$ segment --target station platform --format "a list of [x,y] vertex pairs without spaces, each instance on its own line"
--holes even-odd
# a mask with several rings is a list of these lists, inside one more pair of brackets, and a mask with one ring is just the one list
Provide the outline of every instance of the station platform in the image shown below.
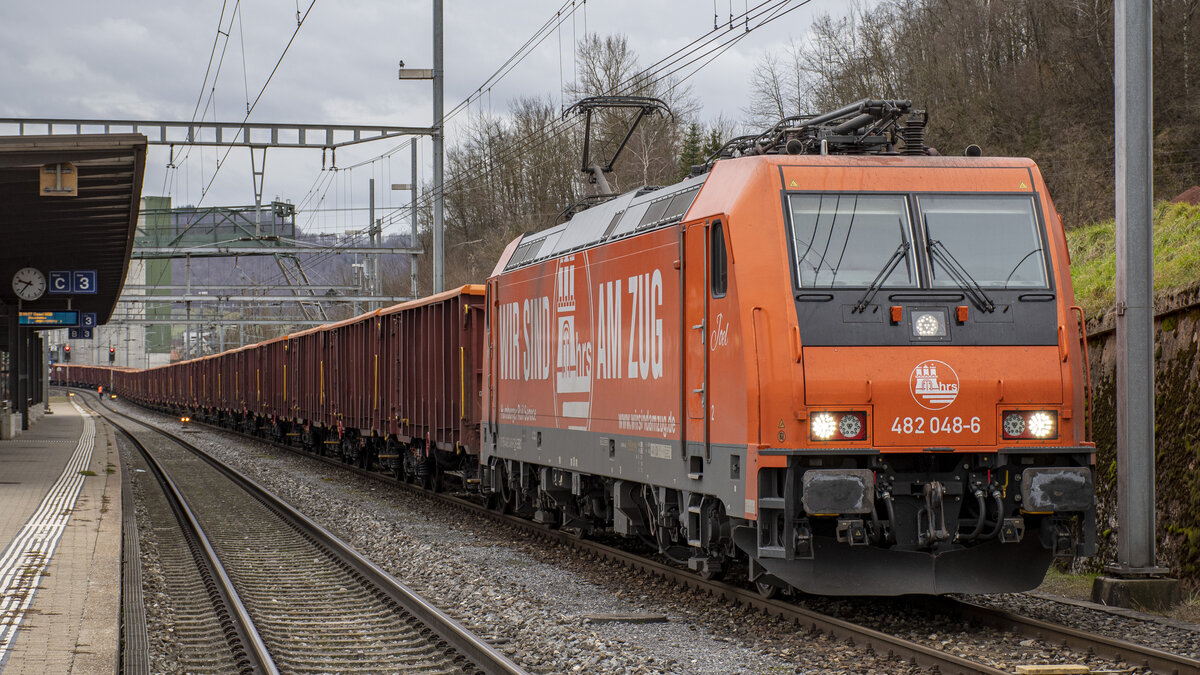
[[30,673],[114,673],[119,667],[122,509],[120,468],[116,442],[110,429],[75,405],[72,398],[57,396],[51,399],[52,414],[43,416],[17,438],[0,441],[0,673],[7,675]]

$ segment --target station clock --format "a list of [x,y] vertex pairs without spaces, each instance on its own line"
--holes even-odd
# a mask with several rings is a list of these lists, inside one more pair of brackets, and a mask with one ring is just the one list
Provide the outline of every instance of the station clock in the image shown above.
[[13,276],[12,285],[13,290],[18,297],[26,301],[38,300],[45,292],[47,287],[45,275],[38,269],[31,267],[26,267],[17,271]]

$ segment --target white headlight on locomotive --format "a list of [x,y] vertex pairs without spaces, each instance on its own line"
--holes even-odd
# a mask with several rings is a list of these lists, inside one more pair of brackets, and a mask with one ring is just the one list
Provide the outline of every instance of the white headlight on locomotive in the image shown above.
[[812,414],[810,421],[810,440],[825,441],[858,441],[866,438],[866,413],[859,411],[825,411]]
[[1028,425],[1030,434],[1038,438],[1046,438],[1050,436],[1054,430],[1054,420],[1050,413],[1043,411],[1039,411],[1031,414],[1028,419]]
[[1058,412],[1051,410],[1011,410],[1002,412],[1002,436],[1006,439],[1050,439],[1058,437]]
[[850,438],[855,438],[859,436],[863,427],[862,421],[855,415],[849,414],[841,416],[838,422],[838,430],[843,437]]
[[913,335],[917,337],[943,337],[947,336],[946,317],[944,310],[915,310],[912,315],[912,323]]
[[1004,416],[1003,425],[1003,431],[1006,436],[1018,437],[1024,434],[1026,426],[1024,418],[1020,413],[1008,413]]
[[833,437],[838,429],[838,424],[835,416],[831,413],[818,413],[811,418],[811,428],[813,437],[818,439],[827,440]]

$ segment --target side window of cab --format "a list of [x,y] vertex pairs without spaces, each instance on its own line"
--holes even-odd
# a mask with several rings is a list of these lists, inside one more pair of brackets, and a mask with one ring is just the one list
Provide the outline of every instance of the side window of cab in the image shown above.
[[727,291],[728,273],[728,259],[724,236],[722,222],[716,221],[710,229],[710,283],[712,297],[717,298],[724,297]]

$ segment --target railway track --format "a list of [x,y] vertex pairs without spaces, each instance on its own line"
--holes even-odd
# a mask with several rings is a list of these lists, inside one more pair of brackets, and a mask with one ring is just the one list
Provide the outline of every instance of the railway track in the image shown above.
[[167,576],[179,575],[188,591],[179,597],[180,632],[185,664],[199,672],[392,672],[404,670],[433,673],[525,673],[516,664],[311,521],[254,484],[175,435],[94,403],[92,407],[136,448],[164,488],[162,500],[172,507],[192,544],[180,544],[167,537],[163,563]]
[[1072,628],[1043,621],[1000,609],[982,606],[949,597],[927,597],[921,602],[931,610],[960,617],[973,622],[1059,644],[1078,650],[1090,652],[1103,657],[1125,662],[1146,668],[1154,672],[1175,675],[1191,675],[1200,674],[1200,660],[1190,658],[1125,641],[1092,634]]
[[[278,448],[320,461],[399,488],[534,537],[580,551],[596,559],[633,569],[695,592],[754,608],[759,611],[867,648],[879,654],[887,654],[944,673],[981,673],[990,675],[1009,672],[954,655],[935,648],[777,599],[765,599],[754,590],[727,583],[702,579],[694,573],[607,545],[550,529],[519,517],[499,513],[474,502],[448,494],[430,492],[384,474],[345,463],[336,458],[312,454],[286,444],[270,443]],[[1026,637],[1063,645],[1073,649],[1169,675],[1200,675],[1200,660],[1027,617],[1003,610],[974,604],[948,597],[922,597],[913,600],[914,604],[936,614],[951,616]],[[228,429],[206,424],[209,428],[228,433]]]

